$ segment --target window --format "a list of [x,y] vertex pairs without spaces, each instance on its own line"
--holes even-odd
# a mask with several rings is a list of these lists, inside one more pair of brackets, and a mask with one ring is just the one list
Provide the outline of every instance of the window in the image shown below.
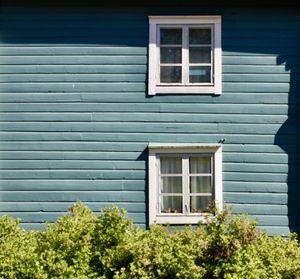
[[149,54],[149,81],[148,95],[177,93],[182,94],[221,94],[221,16],[167,16],[163,17],[159,16],[149,16],[150,29]]
[[174,144],[170,145],[156,144],[149,144],[149,223],[192,224],[207,220],[207,216],[211,216],[210,205],[214,202],[219,209],[222,210],[222,158],[221,145],[200,145]]

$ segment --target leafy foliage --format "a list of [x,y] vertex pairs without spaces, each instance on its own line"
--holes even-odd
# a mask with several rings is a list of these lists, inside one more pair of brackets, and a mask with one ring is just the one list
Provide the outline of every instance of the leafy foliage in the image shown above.
[[187,278],[191,279],[202,278],[219,278],[230,279],[247,278],[256,279],[273,278],[292,279],[300,278],[300,245],[295,234],[287,238],[279,237],[270,237],[256,228],[256,223],[245,216],[231,216],[228,208],[220,213],[216,213],[214,218],[206,225],[200,225],[196,228],[188,226],[182,229],[158,225],[153,225],[145,231],[133,226],[132,221],[126,218],[126,212],[116,207],[102,209],[98,216],[81,203],[76,203],[70,210],[69,214],[60,218],[56,224],[46,226],[45,231],[26,231],[20,228],[18,221],[6,216],[0,217],[0,278],[14,278],[47,279],[54,278],[101,279],[156,278],[160,279]]
[[32,231],[26,232],[18,226],[19,222],[8,217],[4,216],[0,218],[0,278],[9,278],[13,279],[18,278],[30,278],[34,279],[41,278],[45,278],[42,268],[39,261],[39,256],[36,252],[36,248],[38,245],[37,238],[37,234]]

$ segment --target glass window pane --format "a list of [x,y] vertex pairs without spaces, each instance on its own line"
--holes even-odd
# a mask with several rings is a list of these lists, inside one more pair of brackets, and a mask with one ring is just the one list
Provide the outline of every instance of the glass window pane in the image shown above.
[[211,177],[204,177],[200,176],[197,177],[193,176],[195,177],[190,177],[190,193],[212,193],[212,188]]
[[209,47],[190,47],[189,50],[189,63],[211,63],[211,48]]
[[205,28],[190,28],[189,31],[189,44],[211,44],[211,29],[209,28],[203,29]]
[[181,54],[182,54],[181,48],[175,47],[161,47],[160,50],[160,62],[163,63],[180,63],[182,62],[182,58]]
[[181,157],[160,157],[160,164],[161,174],[181,174],[182,172],[182,161]]
[[161,199],[161,212],[164,213],[182,213],[182,197],[180,196],[163,196]]
[[164,193],[182,193],[182,177],[161,177],[161,192]]
[[192,174],[196,174],[211,173],[211,157],[190,157],[190,161],[189,159],[190,165],[190,173]]
[[181,66],[161,66],[160,69],[160,82],[163,83],[181,83]]
[[195,213],[210,212],[210,207],[212,203],[212,197],[210,196],[204,196],[206,197],[200,196],[191,196],[190,199],[190,211],[191,213]]
[[160,31],[160,43],[161,45],[166,44],[177,44],[181,45],[182,43],[182,29],[180,28],[161,28]]
[[190,66],[189,69],[189,83],[207,83],[211,82],[211,67],[209,66]]

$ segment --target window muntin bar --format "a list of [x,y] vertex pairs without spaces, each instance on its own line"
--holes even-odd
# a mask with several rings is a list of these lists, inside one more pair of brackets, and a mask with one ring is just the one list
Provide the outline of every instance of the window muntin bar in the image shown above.
[[159,33],[158,44],[158,84],[170,86],[171,85],[193,86],[198,85],[209,85],[213,84],[213,30],[212,26],[188,25],[184,24],[182,25],[172,25],[174,26],[162,25],[158,26]]
[[171,155],[164,155],[159,157],[159,210],[160,214],[179,214],[184,215],[206,213],[210,211],[209,207],[213,200],[213,155],[184,154],[179,158],[177,153],[176,157]]

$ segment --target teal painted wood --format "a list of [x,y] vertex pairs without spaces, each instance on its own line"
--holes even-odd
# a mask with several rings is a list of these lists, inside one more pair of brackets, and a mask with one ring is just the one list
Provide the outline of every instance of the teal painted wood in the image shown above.
[[147,146],[147,144],[136,143],[128,142],[113,142],[115,143],[107,142],[82,142],[79,141],[69,142],[64,141],[60,142],[54,142],[50,141],[50,142],[45,141],[31,142],[5,142],[1,143],[0,150],[24,150],[33,151],[37,150],[54,151],[93,151],[97,152],[101,151],[122,152],[135,151],[142,152]]
[[287,216],[275,215],[277,216],[267,215],[249,215],[249,218],[253,220],[256,220],[260,225],[261,226],[274,226],[275,221],[277,225],[278,226],[287,227],[288,225],[288,218]]
[[[264,83],[268,82],[273,83],[274,79],[278,82],[287,83],[285,82],[290,82],[290,78],[289,74],[281,74],[283,75],[277,74],[263,74],[265,75],[257,74],[243,74],[237,75],[227,74],[223,74],[223,81],[226,82],[241,82],[239,81],[248,82],[260,82]],[[297,77],[293,80],[293,82],[297,82],[300,80],[299,76],[295,76]]]
[[30,74],[34,73],[39,74],[68,74],[66,73],[73,74],[100,74],[98,73],[107,74],[116,74],[139,73],[146,73],[146,64],[142,65],[83,65],[24,65],[1,65],[0,69],[0,73],[25,74]]
[[271,163],[282,164],[287,164],[288,162],[288,156],[285,154],[266,154],[262,157],[260,153],[242,153],[244,154],[236,153],[225,153],[224,156],[224,160],[227,162],[251,163],[268,163],[273,164]]
[[258,192],[265,193],[286,193],[288,189],[288,187],[287,183],[282,183],[274,182],[272,183],[268,181],[269,182],[264,182],[234,181],[225,181],[223,185],[225,193],[226,192],[247,192],[260,193]]
[[[267,193],[240,193],[236,192],[234,193],[230,192],[232,193],[225,193],[224,196],[225,201],[229,203],[233,203],[256,204],[258,207],[260,204],[273,205],[286,205],[287,203],[288,198],[287,193],[271,193],[273,194]],[[264,215],[262,211],[261,213],[263,215]]]
[[[61,218],[61,212],[51,212],[43,213],[39,212],[21,213],[17,212],[19,213],[8,213],[13,217],[22,219],[24,223],[32,222],[34,223],[51,222],[55,222],[60,216]],[[129,213],[128,216],[130,218],[136,223],[138,224],[142,223],[142,224],[146,222],[145,213]],[[3,212],[4,215],[7,212]]]
[[[70,83],[65,82],[57,83],[37,83],[35,84],[28,82],[22,84],[22,88],[21,92],[49,92],[49,87],[51,92],[92,92],[96,91],[103,92],[138,92],[145,91],[145,85],[143,82],[137,83],[118,82],[110,83],[87,83],[89,82],[84,83],[80,82],[81,83]],[[0,88],[0,92],[16,92],[16,93],[20,92],[20,84],[10,83],[1,83]],[[72,60],[74,61],[74,57]]]
[[[19,47],[0,47],[0,54],[8,56],[43,56],[51,55],[55,56],[62,55],[62,56],[67,55],[111,55],[124,56],[122,55],[134,56],[147,55],[147,47],[142,47],[110,46],[103,47],[105,46],[82,46],[78,47],[74,46],[64,46],[60,47],[54,46],[46,46],[40,47],[27,46]],[[51,25],[55,24],[52,21]],[[73,29],[76,27],[74,26],[71,28]]]
[[[67,93],[69,94],[58,92],[53,93],[45,92],[42,93],[38,92],[34,93],[30,92],[13,92],[7,93],[5,92],[0,94],[2,102],[11,103],[9,102],[18,103],[34,103],[53,102],[53,98],[58,103],[77,102],[84,103],[95,102],[128,104],[133,103],[138,103],[140,107],[145,101],[143,94],[141,92],[131,93],[126,93],[126,100],[122,100],[124,93],[117,92],[105,93],[95,93],[87,92]],[[256,92],[243,96],[246,94],[236,93],[227,93],[217,104],[229,104],[233,107],[233,104],[254,104],[258,105],[275,104],[288,104],[288,99],[285,93],[276,93],[272,94],[272,98],[270,98],[270,93],[254,93]],[[172,97],[169,95],[164,97],[159,96],[149,99],[148,103],[173,104],[182,103],[182,97],[176,96]],[[187,99],[187,103],[211,104],[213,101],[215,110],[221,110],[220,113],[222,112],[221,108],[215,104],[215,99],[210,96],[202,96],[203,98],[196,96],[189,96]],[[205,106],[199,108],[195,113],[201,114],[205,113]],[[174,117],[180,117],[181,115],[174,113]],[[295,101],[295,104],[299,104],[300,99]],[[181,106],[175,108],[180,110]],[[191,112],[186,112],[190,115],[191,115]],[[117,109],[120,111],[121,107]],[[164,117],[160,120],[163,121]]]
[[[299,43],[300,33],[299,29],[300,17],[297,11],[262,10],[258,11],[243,9],[204,8],[200,7],[186,8],[142,8],[134,10],[111,9],[75,10],[62,8],[58,11],[16,8],[4,9],[0,14],[0,160],[0,211],[23,219],[22,225],[27,228],[43,228],[42,222],[47,220],[54,221],[76,201],[82,200],[95,211],[114,203],[127,209],[134,222],[144,227],[147,223],[147,146],[149,142],[216,143],[225,138],[223,146],[224,201],[232,206],[234,213],[249,213],[251,218],[258,218],[260,227],[272,234],[286,234],[291,230],[300,230],[298,176],[300,151],[299,144],[299,116],[300,102],[299,91],[300,69]],[[147,97],[148,14],[222,14],[223,78],[223,94],[218,97],[207,95],[171,95]]]
[[[146,76],[144,73],[140,74],[135,73],[133,74],[116,74],[112,73],[108,74],[79,74],[74,74],[36,74],[28,75],[24,76],[23,74],[1,74],[0,78],[0,82],[15,82],[13,83],[22,82],[141,82],[145,82]],[[290,77],[288,73],[284,74],[252,74],[244,73],[246,74],[233,75],[230,73],[223,73],[223,81],[227,83],[228,82],[251,82],[272,83],[275,78],[278,83],[285,83],[290,81]],[[300,77],[296,76],[293,82],[300,82]]]
[[[166,113],[162,114],[148,113],[119,113],[65,113],[58,114],[56,113],[0,113],[0,121],[13,122],[35,122],[37,121],[50,122],[112,122],[116,121],[123,122],[144,122],[151,118],[154,123],[159,122],[168,122],[172,121],[176,123],[220,123],[229,123],[236,122],[234,123],[265,124],[280,124],[288,119],[286,115],[239,115],[238,119],[237,116],[232,114],[216,114],[212,120],[212,114],[186,114]],[[5,132],[0,132],[1,139],[5,140],[5,136],[10,134]],[[21,135],[26,136],[25,132]]]
[[277,205],[261,204],[258,206],[255,204],[246,204],[248,205],[242,204],[238,204],[234,203],[236,204],[231,204],[231,209],[234,214],[252,214],[250,215],[262,214],[262,209],[265,213],[265,215],[277,216],[278,215],[283,216],[287,216],[288,212],[288,207],[285,205]]
[[116,180],[92,180],[88,179],[84,180],[47,180],[35,179],[31,180],[17,179],[12,179],[10,180],[2,180],[0,189],[4,191],[22,191],[25,186],[28,191],[41,191],[45,190],[54,191],[59,191],[63,190],[68,191],[122,191],[125,189],[128,191],[145,191],[145,184],[143,180],[128,180],[130,179],[120,181]]
[[112,203],[116,201],[121,202],[129,202],[133,203],[135,202],[142,203],[145,199],[145,194],[143,190],[139,191],[2,191],[1,196],[5,201],[10,202],[52,202],[75,202],[79,200],[89,202],[108,202]]
[[161,103],[156,104],[150,103],[127,103],[125,99],[125,103],[115,102],[117,103],[103,102],[97,104],[95,100],[84,102],[84,104],[77,102],[73,103],[69,102],[59,103],[53,102],[42,103],[44,102],[34,103],[0,103],[0,110],[3,112],[92,112],[114,112],[117,110],[121,112],[145,112],[168,113],[172,112],[183,113],[199,113],[199,111],[206,113],[221,113],[238,114],[248,114],[261,115],[259,114],[268,115],[287,115],[289,109],[293,113],[297,113],[299,109],[299,105],[296,104],[288,106],[287,104],[279,105],[281,106],[270,104],[271,105],[263,104],[223,104],[219,103],[215,104],[187,103],[183,104]]
[[[49,85],[51,88],[51,92],[98,92],[138,92],[145,91],[145,84],[141,82],[131,83],[124,82],[104,83],[72,82],[63,82],[65,83],[59,82],[53,84],[45,83],[37,83],[33,84],[28,82],[22,84],[22,88],[21,92],[49,92]],[[246,82],[232,84],[224,83],[224,87],[223,92],[243,92],[250,93],[254,92],[265,93],[288,93],[290,88],[290,84],[280,83],[274,82],[274,84],[270,83],[254,83],[250,84]],[[16,93],[20,92],[20,85],[12,83],[6,83],[2,82],[0,88],[0,92],[16,92]],[[71,59],[74,61],[74,58]]]
[[[44,65],[63,65],[67,64],[70,65],[74,64],[89,65],[94,64],[99,65],[138,65],[146,63],[146,56],[89,56],[85,57],[77,56],[61,56],[57,57],[52,55],[53,56],[25,56],[21,57],[15,56],[3,56],[0,61],[0,65],[35,65],[39,64]],[[267,61],[264,62],[267,63]]]
[[[262,145],[244,144],[230,144],[224,145],[225,152],[231,153],[229,152],[237,153],[237,152],[243,156],[242,154],[245,153],[260,153],[264,152],[264,154],[268,154],[272,153],[281,154],[284,156],[288,156],[288,154],[284,154],[283,150],[284,146],[289,146],[287,141],[287,144],[279,146],[280,145],[266,145],[260,144]],[[294,149],[294,153],[299,153],[300,149],[296,147],[298,146],[296,145],[292,145],[291,149],[292,148]]]
[[287,182],[288,177],[288,173],[280,173],[276,174],[272,173],[260,173],[240,172],[224,172],[223,175],[223,179],[226,181],[239,181],[260,182],[277,182],[281,183],[283,182]]
[[[109,142],[113,145],[116,140],[124,142],[129,142],[144,143],[145,149],[148,143],[144,142],[148,140],[155,142],[155,141],[164,142],[168,141],[169,135],[173,135],[177,140],[179,142],[183,142],[188,139],[192,142],[196,142],[200,140],[207,143],[211,139],[220,140],[221,135],[233,143],[266,144],[274,142],[274,135],[260,135],[256,136],[252,135],[239,135],[222,133],[224,134],[212,134],[201,136],[197,133],[179,134],[174,132],[169,134],[152,132],[152,133],[145,132],[137,133],[111,133],[89,132],[84,135],[81,146],[86,150],[86,148],[91,148],[96,151],[96,146],[94,141],[102,142],[103,141]],[[0,150],[20,150],[28,146],[32,145],[31,142],[39,142],[40,140],[49,141],[49,146],[50,150],[55,150],[56,146],[61,151],[61,146],[65,146],[65,142],[68,141],[72,144],[66,149],[69,150],[72,146],[76,146],[72,141],[80,140],[82,133],[78,132],[67,132],[52,132],[47,135],[46,132],[32,132],[30,131],[25,133],[21,132],[6,132],[2,134],[3,145],[0,146]],[[38,150],[40,148],[44,149],[42,145],[39,144],[33,149]],[[287,139],[291,137],[291,142],[298,143],[291,136],[287,135]],[[258,156],[260,161],[264,159],[259,154]],[[99,151],[103,151],[100,144]],[[58,143],[53,143],[52,141],[56,141]]]
[[[18,203],[14,202],[0,202],[0,207],[1,211],[10,214],[10,212],[38,212],[42,211],[47,212],[60,212],[60,214],[65,213],[74,203],[74,201],[66,202],[68,201],[56,202],[58,201],[44,202],[33,201],[29,202],[19,201]],[[130,212],[136,212],[145,213],[146,209],[144,202],[117,202],[113,204],[125,209]],[[111,202],[91,202],[87,201],[83,203],[90,208],[95,211],[99,211],[102,207],[109,207],[113,206]]]
[[43,160],[137,160],[140,155],[140,152],[129,152],[125,151],[111,152],[103,152],[94,150],[93,152],[85,151],[76,151],[78,150],[70,151],[48,151],[50,150],[36,151],[31,150],[29,151],[13,151],[0,151],[0,158],[3,160],[38,160],[36,159]]
[[[0,151],[0,158],[2,159],[15,160],[13,159],[22,160],[44,160],[48,159],[55,160],[115,160],[137,160],[140,155],[140,152],[107,152],[95,151],[91,153],[87,151],[47,151],[34,151]],[[281,154],[275,150],[273,155],[271,152],[265,154],[265,156],[261,156],[261,154],[253,154],[253,156],[248,156],[250,153],[246,153],[247,156],[240,158],[240,156],[235,156],[235,154],[230,157],[226,156],[231,152],[224,152],[224,162],[229,157],[228,162],[232,161],[239,162],[256,162],[255,157],[259,163],[263,162],[267,163],[272,162],[287,163],[288,158],[286,154]],[[245,152],[241,149],[242,156]]]
[[87,74],[73,74],[69,75],[61,74],[53,74],[49,75],[41,74],[36,74],[31,76],[29,75],[25,76],[21,74],[13,74],[15,75],[7,74],[2,74],[0,77],[0,82],[15,82],[13,83],[22,82],[145,82],[146,76],[145,74]]
[[8,161],[4,164],[0,164],[1,169],[8,169],[12,170],[23,169],[60,169],[64,170],[71,169],[83,169],[92,170],[96,169],[111,170],[145,170],[145,165],[143,161],[108,161],[74,160],[50,160],[52,161],[46,160],[21,160],[15,161]]
[[[286,69],[286,65],[282,64],[284,65],[266,65],[263,67],[260,65],[223,65],[223,71],[224,73],[228,73],[235,74],[233,73],[244,74],[246,73],[251,74],[283,74],[290,73],[290,70]],[[296,66],[292,68],[299,68],[299,66]]]
[[[285,236],[289,235],[290,231],[288,226],[259,226],[257,227],[263,231],[267,232],[269,235],[274,236],[279,236],[277,235]],[[299,227],[295,228],[295,229],[299,230]]]
[[[88,123],[84,122],[80,123],[44,122],[15,122],[13,123],[9,122],[7,123],[2,123],[2,131],[39,131],[46,132],[44,131],[55,132],[67,131],[78,132],[109,132],[113,131],[117,133],[120,132],[134,132],[139,131],[142,133],[195,133],[195,131],[205,134],[214,134],[218,133],[223,134],[243,134],[274,135],[279,130],[280,126],[279,124],[244,124],[223,123],[220,125],[217,123],[190,123],[189,125],[178,123],[135,123],[133,122],[129,123],[109,122],[111,123],[103,122],[92,122]],[[291,124],[290,126],[291,130],[287,130],[285,134],[296,134],[300,131],[293,129],[297,129],[297,124]]]
[[[64,170],[66,169],[52,170],[49,169],[45,170],[25,170],[22,169],[18,170],[0,170],[0,179],[113,179],[120,180],[127,179],[132,180],[130,179],[145,180],[145,172],[141,170],[83,170],[85,169],[77,170]],[[1,196],[4,197],[4,195]]]
[[[75,151],[79,150],[90,151],[126,151],[145,151],[147,146],[148,142],[170,142],[170,137],[176,138],[176,142],[189,142],[196,143],[200,141],[204,143],[214,142],[218,142],[221,138],[225,138],[229,142],[233,144],[260,144],[265,145],[274,143],[275,137],[274,135],[250,135],[216,134],[203,135],[195,134],[181,134],[167,133],[163,134],[149,133],[134,133],[130,134],[124,133],[90,133],[84,136],[84,141],[78,142],[75,141],[80,140],[80,134],[71,135],[66,141],[66,137],[60,137],[58,142],[56,136],[49,135],[47,139],[40,141],[5,141],[0,145],[0,150],[30,150],[37,151],[41,150],[62,151]],[[295,146],[297,149],[297,139],[292,136],[288,136],[285,138],[291,142],[288,148]],[[134,141],[135,145],[128,145],[126,144]],[[54,141],[48,141],[48,139],[54,139]],[[62,132],[54,132],[58,134]],[[114,142],[119,141],[119,144]],[[107,142],[107,144],[100,142]]]

